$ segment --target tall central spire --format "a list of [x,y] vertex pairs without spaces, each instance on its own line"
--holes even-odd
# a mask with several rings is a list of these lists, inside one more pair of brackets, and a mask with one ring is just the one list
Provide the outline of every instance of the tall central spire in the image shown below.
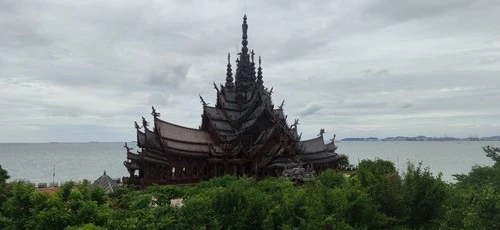
[[249,51],[248,46],[247,48],[248,42],[248,35],[247,33],[248,29],[247,18],[246,13],[243,18],[242,31],[242,46],[237,63],[237,68],[235,78],[236,91],[241,95],[238,97],[246,100],[246,94],[252,86],[252,83],[256,81],[253,75],[252,77],[252,68]]
[[243,32],[242,37],[242,45],[243,45],[242,49],[242,53],[245,53],[245,55],[248,51],[247,44],[248,46],[248,40],[247,42],[248,37],[247,33],[248,27],[246,13],[243,18],[242,31]]

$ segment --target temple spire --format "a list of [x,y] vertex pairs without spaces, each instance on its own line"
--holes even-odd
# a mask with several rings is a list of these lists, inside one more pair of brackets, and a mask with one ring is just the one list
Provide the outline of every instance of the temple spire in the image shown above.
[[225,87],[228,89],[233,89],[234,87],[233,79],[232,75],[232,71],[230,61],[230,53],[228,53],[228,60],[227,69],[226,80]]
[[252,86],[251,82],[252,80],[252,69],[250,57],[249,52],[248,46],[248,33],[247,35],[248,27],[246,13],[243,18],[242,31],[242,46],[241,50],[238,54],[239,56],[237,60],[237,67],[235,77],[235,87],[238,94],[238,101],[242,103],[246,101],[247,96],[245,95],[249,90]]
[[254,56],[255,54],[253,49],[251,52],[251,61],[250,76],[249,80],[252,82],[255,82],[256,78],[255,65],[254,59]]
[[263,79],[262,72],[261,62],[261,58],[259,55],[259,65],[257,75],[257,83],[260,85],[264,84],[263,83],[262,77]]
[[243,32],[242,37],[242,46],[243,44],[242,51],[245,53],[249,52],[247,47],[248,43],[247,38],[248,40],[247,32],[248,28],[247,21],[246,13],[243,18],[242,31]]

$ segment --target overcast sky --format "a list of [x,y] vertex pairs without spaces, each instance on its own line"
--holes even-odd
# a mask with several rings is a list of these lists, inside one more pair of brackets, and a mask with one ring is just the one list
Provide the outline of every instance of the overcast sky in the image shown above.
[[327,137],[337,133],[337,138],[404,135],[451,136],[466,137],[470,135],[487,136],[500,134],[500,1],[421,0],[293,1],[112,1],[48,1],[0,0],[0,142],[99,141],[135,141],[134,121],[141,121],[141,115],[152,121],[150,113],[152,104],[165,120],[189,127],[200,126],[202,109],[198,94],[213,106],[215,99],[213,82],[224,83],[228,52],[232,53],[233,66],[237,47],[241,47],[241,25],[245,7],[248,18],[249,47],[262,57],[265,87],[274,87],[273,100],[277,106],[285,99],[284,109],[290,123],[298,117],[304,139],[316,136],[320,128],[325,128]]

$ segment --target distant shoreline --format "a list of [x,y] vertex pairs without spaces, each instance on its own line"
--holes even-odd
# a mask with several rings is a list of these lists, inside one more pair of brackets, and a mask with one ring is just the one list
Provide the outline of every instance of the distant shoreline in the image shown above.
[[369,137],[364,137],[346,138],[339,140],[342,141],[425,141],[478,141],[500,141],[500,136],[482,137],[469,137],[465,138],[447,137],[432,137],[420,136],[412,137],[398,136],[396,137],[387,137],[383,138]]

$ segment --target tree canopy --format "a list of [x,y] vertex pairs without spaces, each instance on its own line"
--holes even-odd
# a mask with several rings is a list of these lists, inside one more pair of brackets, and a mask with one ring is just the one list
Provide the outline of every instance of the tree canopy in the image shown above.
[[[101,187],[92,187],[87,180],[80,184],[66,183],[54,195],[39,191],[26,181],[1,182],[0,199],[0,229],[389,229],[500,229],[500,168],[496,162],[494,166],[476,166],[466,175],[457,175],[457,183],[451,184],[444,182],[439,174],[434,175],[420,163],[416,164],[409,163],[406,172],[400,175],[392,162],[381,160],[363,160],[354,174],[345,175],[341,171],[327,170],[312,180],[299,185],[282,178],[269,178],[261,180],[245,177],[225,176],[206,181],[194,186],[162,186],[156,185],[143,189],[121,186],[113,193],[107,195]],[[498,148],[485,147],[484,152],[493,160],[498,159]],[[8,173],[1,169],[2,178],[8,178]],[[170,204],[173,198],[178,198],[177,205]]]

